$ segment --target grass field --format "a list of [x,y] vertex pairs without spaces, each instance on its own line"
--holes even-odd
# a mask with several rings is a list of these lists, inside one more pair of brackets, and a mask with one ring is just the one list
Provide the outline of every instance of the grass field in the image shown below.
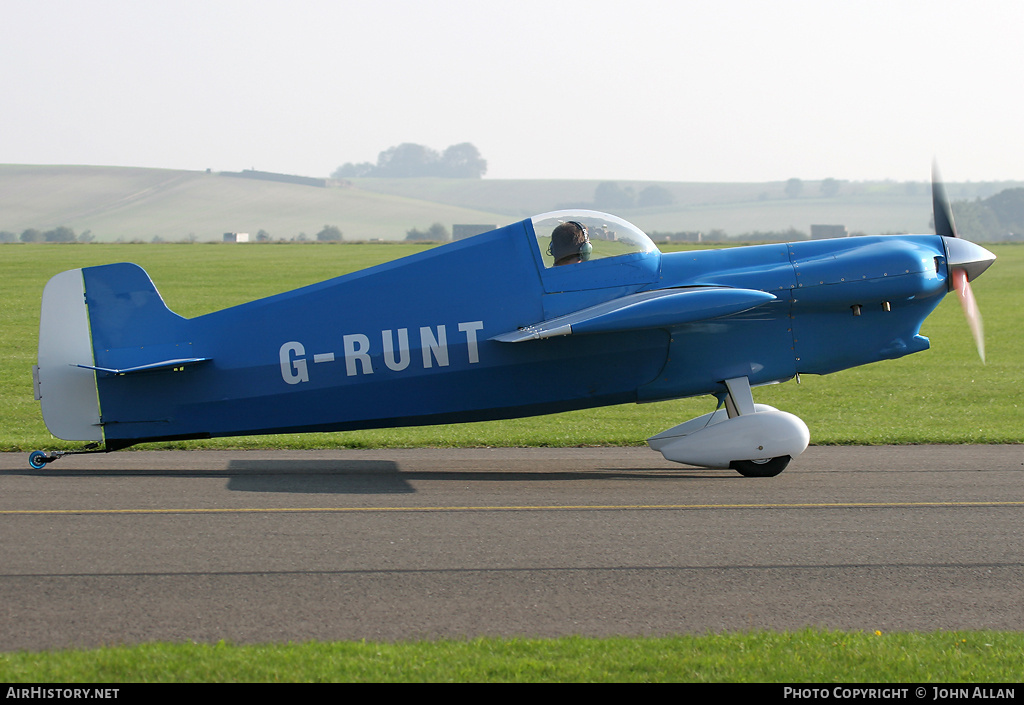
[[[1024,276],[1024,246],[998,245],[991,248],[1000,258],[974,287],[986,320],[987,365],[980,362],[956,300],[948,296],[921,329],[933,342],[929,351],[824,377],[804,376],[800,385],[793,382],[756,389],[755,400],[795,413],[808,423],[813,444],[1016,443],[1023,441],[1024,399],[1020,384],[1024,355],[1018,341],[1024,315],[1017,299]],[[15,245],[0,246],[0,326],[4,332],[0,345],[0,451],[75,447],[49,437],[33,397],[30,370],[35,360],[40,295],[47,278],[67,268],[131,260],[146,268],[172,310],[190,317],[304,285],[415,252],[426,245],[396,244],[280,244],[243,246],[218,244],[114,245]],[[711,396],[653,404],[617,406],[544,417],[482,423],[339,433],[194,441],[166,447],[209,448],[294,448],[456,446],[565,446],[642,444],[647,437],[715,407]]]
[[[227,644],[148,644],[95,650],[0,654],[0,683],[33,683],[336,682],[630,682],[847,684],[906,683],[926,684],[991,683],[1012,686],[1020,681],[1020,665],[1024,659],[1024,634],[995,632],[893,633],[856,633],[806,630],[795,632],[771,632],[655,638],[476,639],[463,641],[392,643],[318,643],[234,646]],[[930,701],[935,695],[929,686],[926,697]]]

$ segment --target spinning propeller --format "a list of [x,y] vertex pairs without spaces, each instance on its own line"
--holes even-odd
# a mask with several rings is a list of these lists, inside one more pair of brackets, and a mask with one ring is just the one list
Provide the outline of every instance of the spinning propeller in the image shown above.
[[932,183],[933,207],[936,234],[942,236],[947,251],[947,264],[950,274],[949,284],[950,290],[956,291],[976,344],[979,354],[984,364],[985,358],[983,326],[981,314],[969,282],[974,279],[987,269],[995,259],[994,255],[984,248],[963,239],[957,233],[951,209],[936,164],[933,168]]

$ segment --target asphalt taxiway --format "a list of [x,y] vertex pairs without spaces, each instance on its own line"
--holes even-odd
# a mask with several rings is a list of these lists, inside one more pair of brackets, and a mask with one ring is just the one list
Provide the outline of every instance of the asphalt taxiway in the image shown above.
[[39,471],[28,469],[26,453],[0,455],[0,651],[155,641],[231,641],[238,643],[352,639],[385,640],[475,636],[646,635],[812,627],[861,630],[1024,629],[1024,446],[905,446],[897,447],[812,447],[776,478],[745,478],[732,471],[699,469],[669,463],[648,448],[132,452],[66,457]]

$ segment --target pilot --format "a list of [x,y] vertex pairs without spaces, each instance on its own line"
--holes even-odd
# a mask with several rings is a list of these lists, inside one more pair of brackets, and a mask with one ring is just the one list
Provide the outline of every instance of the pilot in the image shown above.
[[549,253],[554,259],[554,266],[559,266],[578,263],[589,259],[593,249],[586,227],[577,221],[567,221],[557,226],[552,232]]

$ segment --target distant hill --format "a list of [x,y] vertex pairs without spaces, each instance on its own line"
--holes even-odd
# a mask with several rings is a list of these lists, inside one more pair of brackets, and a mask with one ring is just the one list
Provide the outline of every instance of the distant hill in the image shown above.
[[[616,181],[621,190],[635,194],[654,184],[670,194],[671,203],[648,208],[608,207],[594,201],[599,181],[578,180],[408,179],[363,178],[337,182],[297,177],[277,181],[273,175],[110,167],[0,165],[0,230],[18,234],[31,227],[43,231],[65,226],[80,234],[89,230],[97,241],[220,240],[225,232],[267,232],[273,240],[312,239],[326,224],[339,227],[345,240],[404,240],[407,231],[441,223],[450,231],[454,224],[505,224],[539,213],[569,206],[597,208],[618,214],[649,232],[708,231],[720,230],[734,237],[757,231],[810,230],[810,224],[842,224],[850,231],[870,234],[892,232],[930,232],[931,202],[928,183],[840,182],[836,194],[824,196],[820,181],[803,182],[798,197],[786,196],[786,182],[724,184]],[[952,200],[984,198],[1017,184],[950,184],[946,185]]]
[[353,188],[326,188],[202,172],[114,167],[0,165],[0,230],[20,233],[29,227],[45,231],[62,225],[78,232],[91,231],[97,241],[206,240],[221,240],[225,232],[245,232],[254,237],[262,228],[274,239],[290,240],[302,234],[311,239],[327,224],[341,228],[345,240],[403,239],[408,229],[429,227],[433,222],[452,223],[501,223],[505,218],[495,213]]

